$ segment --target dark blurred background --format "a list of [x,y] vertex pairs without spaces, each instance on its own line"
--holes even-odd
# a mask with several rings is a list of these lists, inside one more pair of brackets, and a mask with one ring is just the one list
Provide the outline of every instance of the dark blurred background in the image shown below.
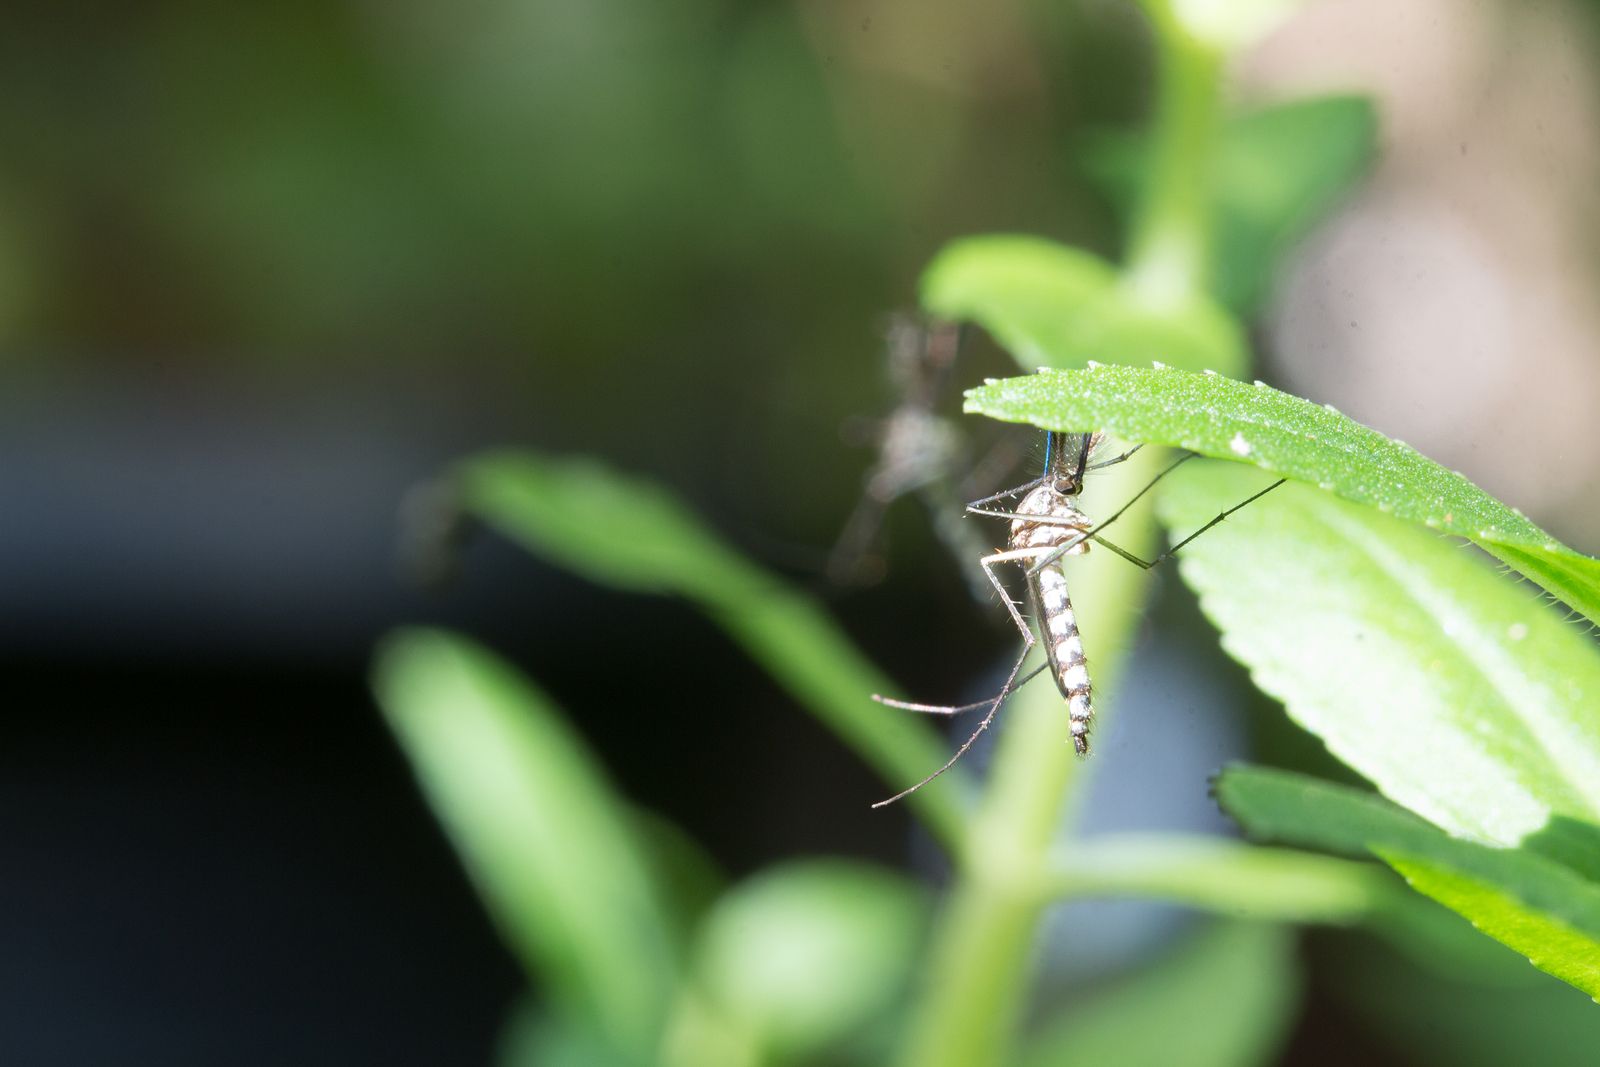
[[[0,850],[0,1043],[6,1063],[483,1063],[525,983],[480,913],[365,691],[372,642],[398,622],[457,625],[513,657],[562,703],[632,797],[680,821],[734,873],[782,856],[824,852],[906,860],[908,822],[863,809],[884,788],[687,608],[597,591],[482,534],[467,541],[453,582],[420,586],[397,552],[402,500],[456,458],[492,444],[592,453],[669,483],[754,558],[831,598],[844,625],[896,676],[926,695],[962,687],[1009,644],[1004,623],[977,610],[916,506],[890,511],[888,579],[867,591],[827,591],[819,573],[872,458],[840,429],[892,405],[882,365],[883,314],[914,303],[918,270],[952,236],[999,230],[1033,232],[1117,256],[1115,217],[1078,165],[1084,134],[1139,122],[1152,90],[1145,30],[1131,3],[925,0],[635,0],[194,4],[159,2],[19,7],[0,36]],[[1404,439],[1465,473],[1584,550],[1600,549],[1596,255],[1600,101],[1590,4],[1332,0],[1309,4],[1233,71],[1240,106],[1335,90],[1369,92],[1379,106],[1381,153],[1368,180],[1284,271],[1257,332],[1264,376]],[[1202,623],[1167,583],[1173,647],[1234,686]],[[1296,1049],[1361,1028],[1316,989]],[[979,338],[954,385],[1008,368]]]

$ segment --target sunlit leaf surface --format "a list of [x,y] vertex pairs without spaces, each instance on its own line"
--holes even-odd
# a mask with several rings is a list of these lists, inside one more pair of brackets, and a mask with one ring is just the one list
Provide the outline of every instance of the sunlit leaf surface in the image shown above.
[[1255,837],[1346,853],[1375,855],[1394,866],[1417,889],[1467,917],[1479,929],[1526,956],[1536,967],[1600,998],[1600,886],[1577,871],[1529,848],[1495,847],[1454,837],[1377,797],[1352,789],[1281,771],[1236,766],[1223,773],[1215,786],[1219,802]]
[[1458,473],[1446,469],[1410,448],[1327,408],[1266,386],[1170,368],[1099,366],[1083,370],[1053,371],[993,382],[967,392],[966,410],[999,419],[1066,431],[1107,430],[1129,440],[1172,445],[1217,458],[1245,462],[1446,533],[1470,539],[1591,618],[1600,620],[1600,561],[1568,549],[1515,510],[1495,500]]
[[[1258,687],[1281,700],[1293,719],[1323,739],[1333,754],[1377,785],[1388,797],[1452,832],[1511,846],[1559,816],[1600,822],[1600,653],[1582,631],[1566,623],[1528,587],[1508,580],[1484,561],[1434,533],[1293,483],[1245,508],[1183,550],[1178,564],[1232,656],[1248,666]],[[1261,473],[1240,466],[1192,463],[1177,470],[1160,488],[1159,511],[1174,534],[1193,529],[1262,485]]]

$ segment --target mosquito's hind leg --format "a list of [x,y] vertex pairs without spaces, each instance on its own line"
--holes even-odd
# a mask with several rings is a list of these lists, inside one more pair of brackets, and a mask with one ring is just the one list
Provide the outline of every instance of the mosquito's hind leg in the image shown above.
[[995,564],[1005,562],[1025,562],[1038,556],[1045,550],[1035,547],[997,552],[983,558],[979,561],[991,584],[999,594],[1009,613],[1013,622],[1023,637],[1025,644],[1025,650],[1032,647],[1035,641],[1033,632],[1017,608],[1016,603],[1005,588],[993,568]]
[[966,506],[968,512],[983,513],[977,506],[990,503],[1027,492],[1045,483],[1046,477],[1039,477],[1021,485],[969,502]]
[[[885,697],[878,694],[872,694],[872,700],[889,707],[929,714],[952,716],[986,707],[997,700],[1002,699],[1008,694],[1003,690],[994,697],[963,705],[937,705],[899,700]],[[1015,691],[1049,667],[1047,661],[1016,681],[1011,687]]]
[[1031,640],[1016,661],[999,693],[990,704],[989,711],[971,734],[946,763],[914,785],[886,799],[870,805],[875,809],[884,807],[897,801],[920,789],[947,771],[966,754],[977,740],[990,726],[1004,702],[1016,688],[1018,675],[1031,649]]

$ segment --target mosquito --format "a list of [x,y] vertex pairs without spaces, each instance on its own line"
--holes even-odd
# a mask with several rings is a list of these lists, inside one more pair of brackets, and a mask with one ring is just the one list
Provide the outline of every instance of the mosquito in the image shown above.
[[[1109,541],[1101,534],[1164,477],[1196,454],[1187,453],[1168,466],[1103,522],[1095,525],[1075,504],[1087,473],[1127,461],[1144,446],[1140,445],[1104,461],[1090,462],[1105,436],[1102,432],[1074,434],[1048,431],[1044,472],[1039,478],[967,504],[966,513],[1010,519],[1009,547],[982,557],[981,566],[1023,638],[1024,646],[996,697],[966,705],[934,705],[895,700],[874,693],[873,699],[887,706],[924,713],[950,716],[987,708],[982,721],[945,764],[914,785],[872,806],[880,809],[927,785],[959,761],[993,722],[1002,704],[1019,687],[1048,668],[1068,709],[1069,733],[1077,756],[1087,756],[1093,712],[1091,682],[1062,563],[1064,556],[1086,554],[1092,541],[1146,571],[1158,565],[1226,518],[1284,483],[1284,478],[1219,514],[1153,560],[1145,560]],[[1024,564],[1031,612],[1040,624],[1037,638],[998,576],[995,566],[1006,563]],[[1047,662],[1018,679],[1028,655],[1042,638]],[[998,510],[989,505],[1021,495],[1015,511]]]

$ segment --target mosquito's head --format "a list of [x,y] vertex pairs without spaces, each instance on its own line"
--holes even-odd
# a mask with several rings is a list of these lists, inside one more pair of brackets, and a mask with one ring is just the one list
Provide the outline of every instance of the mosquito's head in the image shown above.
[[1045,475],[1051,485],[1059,494],[1074,495],[1081,491],[1090,453],[1098,444],[1102,435],[1098,433],[1075,434],[1050,431],[1047,436]]

